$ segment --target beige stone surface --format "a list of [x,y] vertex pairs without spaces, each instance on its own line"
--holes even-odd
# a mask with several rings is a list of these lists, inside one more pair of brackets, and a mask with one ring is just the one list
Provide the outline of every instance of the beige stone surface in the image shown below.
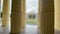
[[41,23],[40,24],[41,29],[40,27],[41,34],[54,34],[54,0],[41,0],[42,2],[40,3],[43,3],[39,5],[41,5],[40,8],[41,8],[40,13],[40,17],[41,15],[40,19]]
[[22,5],[21,3],[22,7],[21,6],[22,10],[22,28],[24,29],[25,28],[25,24],[26,24],[25,20],[26,16],[25,18],[26,8],[26,6],[25,1],[27,0],[22,0]]
[[3,4],[2,13],[2,26],[8,26],[10,22],[10,17],[11,5],[11,0],[3,0]]
[[22,32],[22,28],[21,30],[22,26],[22,0],[12,0],[12,6],[11,19],[11,33],[18,33]]
[[55,28],[58,30],[60,30],[60,0],[55,0]]

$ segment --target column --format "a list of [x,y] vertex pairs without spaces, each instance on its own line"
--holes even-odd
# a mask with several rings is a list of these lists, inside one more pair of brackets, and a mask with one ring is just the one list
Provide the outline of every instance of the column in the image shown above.
[[21,29],[22,19],[22,7],[21,9],[22,5],[22,0],[12,0],[12,4],[11,17],[11,34],[17,34],[21,33]]
[[25,20],[26,16],[25,18],[26,7],[26,3],[25,5],[26,0],[22,0],[22,8],[21,6],[22,10],[22,26],[23,30],[25,27],[25,22],[26,24]]
[[41,20],[40,26],[41,28],[40,29],[41,33],[39,34],[54,34],[54,0],[41,0],[40,3],[40,22]]
[[10,21],[10,17],[11,5],[11,0],[3,0],[3,4],[2,13],[2,27],[10,26],[9,25]]
[[60,0],[55,0],[55,29],[59,31],[60,31]]

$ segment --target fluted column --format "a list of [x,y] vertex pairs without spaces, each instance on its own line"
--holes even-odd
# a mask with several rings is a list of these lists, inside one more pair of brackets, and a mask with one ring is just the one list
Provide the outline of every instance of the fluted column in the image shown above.
[[2,13],[2,26],[5,27],[9,25],[10,21],[10,17],[11,5],[11,0],[3,0],[3,4]]
[[21,31],[22,33],[21,29],[22,25],[21,27],[22,21],[22,0],[12,0],[12,4],[11,17],[11,34],[19,34]]
[[39,34],[54,34],[54,0],[41,0],[40,3],[40,19],[41,23],[40,21],[40,28],[41,26],[40,31],[41,33]]

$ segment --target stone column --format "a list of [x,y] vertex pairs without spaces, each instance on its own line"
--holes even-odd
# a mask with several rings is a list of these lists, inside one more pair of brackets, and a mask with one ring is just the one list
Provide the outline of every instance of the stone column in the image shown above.
[[40,25],[41,29],[40,27],[41,34],[54,34],[54,0],[41,0],[40,3],[40,21],[41,21]]
[[25,1],[27,0],[22,0],[22,8],[21,6],[22,10],[22,26],[23,30],[25,27],[25,17],[26,19],[25,14],[26,10],[26,6]]
[[55,0],[55,30],[56,28],[59,32],[60,30],[60,0]]
[[5,27],[9,25],[10,21],[10,17],[11,5],[11,0],[3,0],[3,4],[2,13],[2,26]]
[[21,9],[22,5],[22,0],[12,0],[12,4],[11,17],[11,34],[18,34],[22,31],[21,30],[22,18],[22,7]]

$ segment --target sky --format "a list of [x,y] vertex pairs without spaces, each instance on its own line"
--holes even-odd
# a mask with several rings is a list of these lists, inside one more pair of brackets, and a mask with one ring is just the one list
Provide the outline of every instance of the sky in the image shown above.
[[0,12],[2,12],[2,4],[3,0],[0,0]]
[[28,13],[32,11],[37,12],[38,12],[38,0],[26,0],[26,13]]

